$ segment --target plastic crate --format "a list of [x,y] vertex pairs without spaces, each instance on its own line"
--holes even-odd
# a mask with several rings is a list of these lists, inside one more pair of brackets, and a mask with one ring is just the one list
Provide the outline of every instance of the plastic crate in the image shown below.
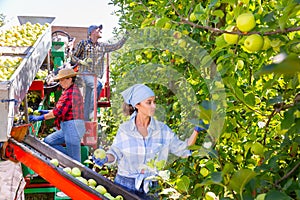
[[29,88],[29,91],[33,91],[32,90],[36,91],[40,91],[41,93],[41,99],[44,99],[44,81],[42,80],[34,80]]
[[12,137],[19,142],[22,142],[24,138],[28,131],[28,127],[31,127],[33,131],[33,129],[34,129],[32,125],[33,124],[21,124],[23,125],[14,126],[12,127],[11,134]]

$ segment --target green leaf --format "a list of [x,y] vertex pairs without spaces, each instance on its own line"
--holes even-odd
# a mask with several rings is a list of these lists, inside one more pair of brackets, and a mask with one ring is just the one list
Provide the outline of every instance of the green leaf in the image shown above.
[[288,196],[288,195],[277,190],[272,190],[268,192],[265,198],[265,200],[291,200],[293,199]]
[[221,183],[222,181],[222,173],[220,172],[215,172],[211,173],[211,180],[215,183]]
[[256,173],[253,171],[249,169],[242,169],[238,171],[232,176],[232,177],[230,181],[228,186],[233,190],[239,194],[242,194],[245,186],[250,180],[256,176]]
[[211,0],[211,1],[208,7],[210,9],[215,6],[218,2],[220,0]]
[[246,95],[245,100],[246,103],[251,106],[255,106],[255,97],[253,93],[250,93]]
[[224,13],[222,10],[214,10],[212,13],[212,15],[216,16],[220,18],[223,18],[225,14]]
[[244,103],[244,95],[241,89],[236,85],[236,81],[231,78],[232,77],[227,77],[224,82],[225,82],[227,86],[231,89],[231,91],[234,95],[239,101],[243,101]]
[[176,181],[176,188],[181,191],[187,192],[189,188],[190,183],[190,179],[186,176],[182,176],[181,178]]
[[160,28],[164,27],[165,23],[170,21],[170,19],[166,17],[165,17],[158,19],[156,22],[155,26]]
[[147,18],[142,22],[141,27],[142,28],[146,27],[151,24],[154,19],[155,18]]
[[281,30],[284,30],[287,24],[288,18],[289,20],[290,15],[295,7],[296,7],[297,4],[293,1],[295,0],[289,0],[288,3],[288,5],[284,8],[282,16],[278,19],[279,25]]
[[284,115],[284,119],[282,121],[281,125],[281,129],[289,129],[291,127],[295,120],[294,112],[293,110],[289,110],[285,112]]

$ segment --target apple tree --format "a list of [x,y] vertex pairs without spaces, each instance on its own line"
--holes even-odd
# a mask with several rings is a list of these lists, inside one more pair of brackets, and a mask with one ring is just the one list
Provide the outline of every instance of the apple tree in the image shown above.
[[120,17],[120,26],[129,31],[129,40],[120,51],[111,54],[111,85],[113,89],[112,108],[105,117],[107,138],[112,139],[121,120],[118,111],[120,97],[118,93],[134,82],[143,82],[151,85],[158,97],[157,106],[158,117],[166,123],[184,139],[201,118],[203,129],[195,146],[191,147],[192,154],[189,158],[173,159],[164,167],[170,174],[159,179],[161,199],[291,199],[300,199],[300,157],[299,153],[300,137],[300,74],[300,0],[204,0],[182,1],[162,0],[157,1],[135,0],[111,0],[112,4],[117,5],[121,8],[114,13]]
[[5,18],[6,16],[5,15],[0,13],[0,27],[4,25]]

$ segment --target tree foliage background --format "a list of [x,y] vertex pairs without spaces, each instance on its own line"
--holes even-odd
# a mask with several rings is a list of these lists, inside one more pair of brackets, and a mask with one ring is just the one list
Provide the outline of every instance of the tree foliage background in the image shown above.
[[[186,159],[177,159],[169,161],[165,167],[170,173],[170,177],[160,179],[161,199],[202,199],[210,193],[220,199],[300,199],[300,162],[299,158],[300,130],[300,95],[299,91],[300,69],[299,55],[300,51],[300,0],[195,0],[185,1],[161,0],[157,1],[145,0],[112,0],[112,4],[120,6],[120,10],[115,12],[120,18],[120,26],[130,32],[129,42],[119,51],[112,54],[111,65],[112,108],[108,109],[102,121],[107,125],[102,128],[106,135],[106,140],[112,140],[118,126],[125,118],[121,117],[119,93],[133,82],[146,83],[154,89],[157,96],[158,112],[157,117],[165,122],[184,139],[200,119],[211,126],[207,131],[203,131],[196,144],[192,147],[193,155]],[[246,12],[254,13],[256,27],[249,32],[241,32],[236,27],[236,20],[239,15]],[[264,35],[264,42],[267,47],[253,52],[246,49],[244,43],[248,36],[254,34]],[[231,34],[240,36],[235,44],[228,44],[223,38],[229,25],[235,27]],[[188,107],[185,105],[194,103],[197,105],[196,109]],[[192,112],[195,120],[187,120]],[[170,78],[169,74],[179,74],[180,76]],[[191,99],[189,94],[196,94]],[[124,79],[132,81],[127,83]]]

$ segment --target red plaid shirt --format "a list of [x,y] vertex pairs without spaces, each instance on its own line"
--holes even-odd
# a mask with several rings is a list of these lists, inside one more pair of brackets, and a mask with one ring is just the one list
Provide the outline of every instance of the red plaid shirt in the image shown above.
[[63,91],[60,97],[53,110],[53,113],[56,118],[55,119],[55,123],[59,130],[60,128],[60,122],[67,121],[75,119],[84,119],[84,115],[83,98],[81,93],[77,86],[73,84],[68,88]]

